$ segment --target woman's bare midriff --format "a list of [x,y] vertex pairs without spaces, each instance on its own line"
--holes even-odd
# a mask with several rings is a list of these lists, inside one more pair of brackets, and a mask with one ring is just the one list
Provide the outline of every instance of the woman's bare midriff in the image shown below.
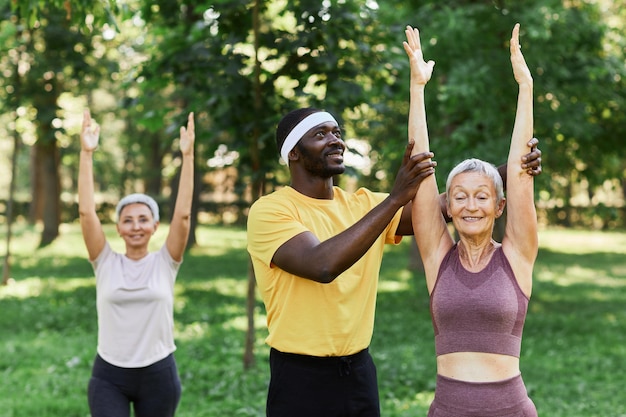
[[491,382],[511,378],[516,376],[520,373],[519,364],[519,358],[506,355],[477,352],[458,352],[437,356],[437,373],[443,376],[459,380],[471,382]]

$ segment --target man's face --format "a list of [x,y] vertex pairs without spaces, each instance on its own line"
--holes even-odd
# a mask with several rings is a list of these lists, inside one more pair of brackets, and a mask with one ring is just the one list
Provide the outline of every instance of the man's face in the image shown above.
[[325,122],[313,128],[307,132],[297,144],[296,148],[300,154],[301,161],[306,171],[313,175],[325,178],[329,178],[335,175],[342,174],[345,170],[343,154],[345,150],[346,146],[344,142],[341,138],[341,130],[334,122]]

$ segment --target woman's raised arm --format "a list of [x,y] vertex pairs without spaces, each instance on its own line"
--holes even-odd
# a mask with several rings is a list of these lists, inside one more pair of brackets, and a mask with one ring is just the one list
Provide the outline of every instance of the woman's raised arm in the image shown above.
[[[423,180],[418,189],[412,204],[412,217],[413,229],[425,270],[428,289],[430,293],[434,287],[440,262],[447,251],[453,244],[453,240],[448,232],[445,220],[442,213],[435,175],[431,175]],[[434,61],[424,61],[419,31],[409,26],[405,31],[407,39],[403,45],[409,59],[411,70],[410,95],[410,104],[408,126],[408,141],[414,141],[413,154],[429,151],[429,141],[426,117],[424,93],[426,84],[432,76]]]
[[95,260],[104,247],[106,240],[101,224],[96,212],[96,208],[94,192],[93,167],[93,153],[98,145],[100,128],[91,118],[89,110],[85,109],[80,137],[81,143],[81,148],[79,165],[78,188],[78,199],[80,223],[84,241],[88,252],[89,260]]
[[167,249],[174,260],[178,261],[182,260],[190,230],[192,201],[193,197],[194,179],[194,150],[195,134],[194,115],[192,111],[188,116],[187,127],[180,127],[180,135],[179,140],[182,157],[182,163],[179,182],[177,197],[168,235],[166,241]]
[[537,218],[534,200],[534,177],[521,167],[519,163],[523,155],[529,152],[529,143],[533,137],[533,80],[529,69],[522,54],[519,39],[520,24],[516,24],[513,30],[510,45],[510,57],[514,76],[519,88],[515,120],[510,147],[507,166],[507,222],[503,242],[503,247],[513,266],[518,265],[519,270],[515,271],[521,286],[527,294],[530,294],[532,283],[532,268],[538,252]]

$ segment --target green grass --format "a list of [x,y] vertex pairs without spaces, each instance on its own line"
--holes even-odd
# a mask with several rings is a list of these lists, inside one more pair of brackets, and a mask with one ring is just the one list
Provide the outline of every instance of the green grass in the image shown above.
[[[535,271],[535,284],[525,330],[521,362],[524,379],[541,416],[558,417],[625,417],[626,409],[623,392],[626,385],[626,233],[547,230],[540,233],[541,248]],[[38,232],[29,226],[17,225],[13,245],[13,283],[0,289],[0,417],[87,417],[86,389],[96,345],[95,289],[93,276],[77,225],[63,225],[61,238],[48,247],[37,250]],[[202,226],[198,231],[199,245],[186,255],[176,288],[176,355],[183,384],[183,394],[177,417],[226,416],[263,416],[268,376],[263,303],[257,302],[256,333],[256,367],[244,372],[242,362],[245,325],[245,297],[248,262],[244,229]],[[427,295],[422,275],[408,271],[409,238],[402,245],[388,248],[383,265],[372,353],[377,363],[383,416],[425,416],[434,391],[435,361]],[[117,249],[122,249],[113,227],[105,229]],[[154,243],[162,242],[167,228],[161,227]],[[0,252],[6,252],[2,239]]]

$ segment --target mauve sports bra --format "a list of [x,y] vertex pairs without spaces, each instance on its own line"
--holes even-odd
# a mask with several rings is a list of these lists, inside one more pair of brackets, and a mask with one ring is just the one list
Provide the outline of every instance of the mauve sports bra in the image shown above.
[[435,337],[436,356],[456,352],[478,352],[502,354],[516,357],[520,356],[522,334],[529,300],[519,287],[509,263],[504,254],[501,247],[497,248],[488,264],[482,271],[475,273],[468,271],[462,266],[458,252],[458,245],[454,245],[442,262],[436,283],[430,298],[430,308]]

